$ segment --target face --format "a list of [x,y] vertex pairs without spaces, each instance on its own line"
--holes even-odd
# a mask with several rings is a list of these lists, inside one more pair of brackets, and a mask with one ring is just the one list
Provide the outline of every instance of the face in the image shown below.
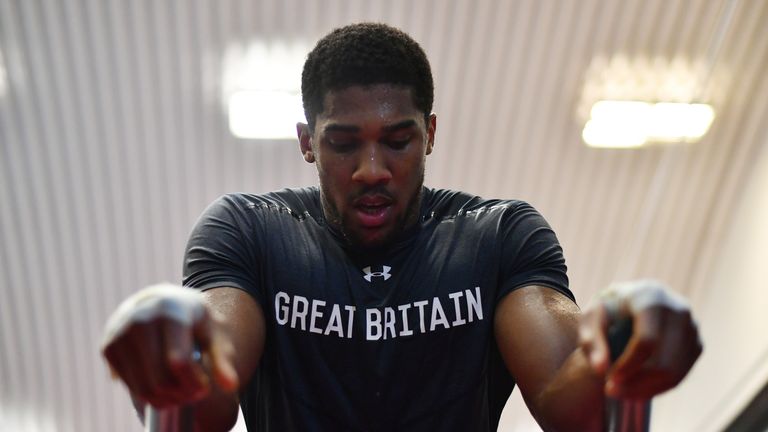
[[410,89],[401,86],[385,85],[355,86],[326,93],[323,112],[317,115],[313,133],[302,123],[298,127],[300,145],[305,161],[316,164],[319,176],[323,209],[327,220],[341,231],[352,245],[367,248],[374,248],[387,245],[418,219],[426,156],[432,152],[436,123],[434,113],[425,121],[424,114],[414,107]]

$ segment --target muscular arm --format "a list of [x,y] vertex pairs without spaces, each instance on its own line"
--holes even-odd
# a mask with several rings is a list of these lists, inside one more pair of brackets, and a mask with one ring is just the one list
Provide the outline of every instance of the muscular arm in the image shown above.
[[[231,343],[231,358],[241,386],[247,385],[256,369],[263,353],[266,330],[263,312],[259,304],[249,295],[240,289],[224,287],[209,290],[204,293],[207,305],[218,321],[222,332]],[[215,430],[224,425],[223,431],[231,429],[237,420],[238,402],[237,393],[226,393],[213,385],[211,395],[195,405],[196,421],[201,431]]]
[[529,286],[511,292],[497,305],[494,326],[498,347],[507,367],[514,377],[529,409],[544,430],[566,430],[601,431],[604,405],[603,379],[594,373],[583,351],[578,346],[579,309],[570,299],[550,288],[538,286]]
[[[497,305],[495,321],[497,343],[508,368],[515,378],[530,410],[545,430],[597,431],[602,429],[605,394],[618,398],[647,399],[674,387],[684,379],[703,349],[696,325],[686,301],[655,280],[639,280],[611,285],[594,305],[583,315],[571,301],[554,290],[537,286],[528,286],[510,293]],[[622,354],[610,365],[607,330],[610,319],[631,319],[633,324],[632,334]]]
[[[228,431],[233,427],[237,419],[238,407],[237,387],[246,385],[255,371],[263,352],[265,336],[265,326],[263,313],[261,307],[251,296],[239,289],[224,287],[209,290],[204,293],[204,301],[210,317],[210,332],[203,338],[209,341],[195,340],[203,347],[205,368],[209,375],[208,392],[206,396],[194,403],[195,423],[195,431]],[[188,359],[192,348],[184,335],[190,332],[181,327],[170,325],[170,332],[179,332],[163,345],[167,351],[162,358],[170,359],[175,356]],[[179,381],[182,368],[174,369],[172,361],[166,361],[167,375],[153,381]],[[226,385],[234,387],[228,391],[223,389],[221,383],[229,379],[222,376],[221,368],[231,366],[236,373],[237,381]],[[132,392],[134,404],[139,413],[143,413],[145,401]],[[226,358],[230,365],[222,365],[218,359]],[[201,332],[197,331],[195,337],[199,339]],[[162,394],[162,388],[153,392]]]

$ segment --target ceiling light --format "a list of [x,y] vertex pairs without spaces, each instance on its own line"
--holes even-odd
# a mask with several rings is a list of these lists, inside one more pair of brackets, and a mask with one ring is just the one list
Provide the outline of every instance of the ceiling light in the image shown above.
[[590,111],[591,117],[583,129],[582,137],[586,144],[593,147],[614,148],[635,148],[651,142],[694,142],[700,139],[708,130],[714,117],[714,110],[710,105],[702,104],[676,103],[664,102],[654,103],[639,101],[617,100],[603,100],[595,103]]
[[[695,142],[707,133],[715,116],[713,106],[722,105],[727,98],[727,90],[733,75],[727,66],[712,69],[710,59],[676,56],[671,58],[660,56],[627,56],[621,52],[610,56],[599,55],[593,58],[585,73],[582,93],[576,108],[576,120],[584,126],[582,138],[589,146],[604,147],[636,147],[652,143]],[[709,104],[695,103],[705,101]]]
[[246,46],[232,45],[225,52],[222,84],[224,107],[228,114],[230,130],[236,137],[250,139],[290,139],[296,137],[295,123],[305,121],[300,93],[301,73],[308,48],[307,44],[297,40],[289,41],[276,39],[267,41],[256,40]]
[[671,142],[680,141],[692,142],[701,138],[708,130],[714,118],[714,110],[710,105],[704,104],[672,103],[656,103],[652,107],[648,124],[647,134],[650,140]]
[[232,134],[240,138],[263,139],[287,139],[296,138],[296,123],[305,121],[300,94],[294,92],[265,90],[250,90],[236,92],[230,96],[228,109],[229,115],[229,126]]

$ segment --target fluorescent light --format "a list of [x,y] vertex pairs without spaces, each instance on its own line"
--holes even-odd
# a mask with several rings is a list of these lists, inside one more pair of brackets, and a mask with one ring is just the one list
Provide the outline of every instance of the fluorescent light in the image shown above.
[[619,125],[608,122],[600,122],[595,120],[591,120],[587,122],[582,133],[583,140],[591,147],[614,148],[633,148],[641,146],[646,143],[646,135],[636,128],[632,129],[622,129]]
[[714,118],[714,111],[711,106],[704,104],[666,103],[655,103],[652,108],[648,125],[648,135],[650,139],[657,141],[690,141],[700,139],[708,130]]
[[591,118],[585,125],[582,136],[586,144],[593,147],[616,148],[632,148],[642,146],[649,142],[694,142],[701,138],[708,130],[714,117],[714,111],[711,106],[704,104],[670,103],[666,102],[654,103],[639,101],[604,100],[596,102],[591,109]]
[[271,39],[269,40],[254,40],[245,45],[237,44],[230,45],[225,52],[223,63],[222,99],[229,118],[229,124],[232,134],[240,138],[255,139],[296,139],[296,122],[305,122],[300,94],[301,72],[306,54],[309,50],[307,44],[297,39],[290,40]]
[[296,138],[296,123],[305,121],[300,94],[286,91],[254,90],[236,92],[230,96],[228,106],[230,131],[236,136],[241,138],[264,139],[287,139]]
[[651,105],[645,102],[635,101],[599,101],[592,106],[591,113],[591,119],[586,124],[582,134],[585,143],[593,147],[618,148],[635,148],[645,144],[647,137],[645,125],[651,109]]
[[[618,51],[612,55],[595,55],[585,73],[581,96],[576,106],[576,118],[584,127],[582,135],[586,145],[604,147],[633,147],[663,143],[691,143],[699,140],[708,132],[716,114],[712,108],[727,101],[729,85],[736,75],[726,65],[711,70],[709,58],[680,55],[671,57],[661,56],[630,55]],[[705,101],[709,104],[692,103]]]

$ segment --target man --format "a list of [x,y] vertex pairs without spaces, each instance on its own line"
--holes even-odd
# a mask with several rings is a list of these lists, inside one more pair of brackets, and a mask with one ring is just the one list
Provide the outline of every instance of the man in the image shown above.
[[[432,110],[433,88],[429,64],[420,46],[403,32],[381,24],[359,24],[337,29],[321,40],[308,56],[301,81],[307,123],[296,126],[303,159],[317,166],[320,187],[279,191],[263,195],[235,194],[223,196],[206,210],[191,234],[184,263],[184,284],[204,292],[170,287],[147,289],[128,299],[110,319],[103,351],[113,370],[127,385],[138,407],[193,403],[199,431],[227,430],[234,424],[240,402],[249,430],[496,430],[502,406],[516,383],[536,420],[547,430],[601,430],[605,394],[646,399],[679,383],[701,352],[698,334],[685,303],[655,284],[640,282],[612,289],[609,296],[618,314],[634,321],[634,334],[623,356],[611,366],[604,337],[609,321],[604,301],[582,317],[568,288],[564,258],[554,233],[534,208],[521,201],[488,200],[458,192],[423,187],[426,156],[432,153],[437,122]],[[204,352],[202,366],[192,358],[196,345]]]

